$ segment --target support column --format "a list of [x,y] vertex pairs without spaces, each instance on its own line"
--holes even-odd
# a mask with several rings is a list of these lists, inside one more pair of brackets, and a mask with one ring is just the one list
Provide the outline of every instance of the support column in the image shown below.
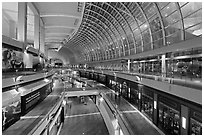
[[17,37],[18,41],[24,42],[26,46],[27,40],[27,3],[25,2],[18,2],[18,30]]
[[158,116],[157,118],[158,114],[158,110],[156,109],[158,109],[157,105],[158,101],[158,94],[154,93],[154,105],[153,118],[153,122],[156,126],[157,124],[158,118],[157,120]]
[[15,38],[16,40],[16,25],[15,21],[11,20],[9,20],[9,37],[11,38]]
[[128,62],[128,72],[130,72],[131,64],[131,62],[129,58],[127,64]]
[[23,59],[24,67],[27,68],[32,68],[33,57],[25,51],[27,44],[27,3],[25,2],[18,2],[18,25],[17,40],[24,43],[23,52],[24,52]]
[[189,118],[188,120],[189,117],[189,112],[188,107],[187,107],[183,105],[181,105],[181,128],[180,129],[181,135],[187,135],[188,133]]
[[162,77],[166,77],[166,60],[165,59],[166,57],[164,53],[161,58],[162,60],[162,67],[161,65],[162,69],[161,67],[162,73]]
[[39,15],[35,15],[34,18],[34,48],[36,49],[40,49],[40,20]]
[[47,50],[45,46],[45,30],[43,26],[40,26],[40,51],[45,54],[46,58],[48,54],[47,51]]

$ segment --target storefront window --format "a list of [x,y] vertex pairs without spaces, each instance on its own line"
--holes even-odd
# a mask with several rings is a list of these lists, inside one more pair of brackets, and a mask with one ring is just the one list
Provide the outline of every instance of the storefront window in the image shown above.
[[142,112],[144,112],[148,117],[149,118],[152,120],[153,114],[153,98],[147,95],[143,94],[142,97]]
[[139,91],[135,89],[132,89],[131,87],[130,93],[131,91],[130,101],[134,106],[138,108],[139,106]]
[[123,82],[121,92],[122,92],[122,96],[126,99],[128,99],[128,87],[126,82]]
[[166,134],[170,134],[177,135],[179,134],[179,130],[180,126],[179,128],[180,118],[180,113],[176,110],[160,102],[159,105],[159,117],[158,124],[159,128],[161,128]]
[[202,135],[202,124],[196,120],[192,118],[190,118],[190,134],[193,135]]

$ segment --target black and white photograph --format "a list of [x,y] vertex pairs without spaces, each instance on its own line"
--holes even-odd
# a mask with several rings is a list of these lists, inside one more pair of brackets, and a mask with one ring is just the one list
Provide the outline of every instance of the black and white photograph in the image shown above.
[[2,10],[2,44],[1,48],[2,56],[1,68],[2,86],[1,102],[2,112],[2,135],[202,135],[202,1],[134,1],[50,1],[16,1],[2,0],[1,4]]

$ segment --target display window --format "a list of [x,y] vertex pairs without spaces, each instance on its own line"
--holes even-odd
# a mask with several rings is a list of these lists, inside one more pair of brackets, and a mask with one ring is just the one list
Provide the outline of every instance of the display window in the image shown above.
[[194,108],[190,110],[190,114],[189,125],[189,134],[192,135],[201,135],[202,133],[202,110],[201,108],[197,110],[196,109],[198,108]]
[[123,82],[121,91],[122,95],[125,99],[128,99],[128,87],[126,82]]
[[179,111],[174,109],[167,105],[161,102],[159,102],[159,111],[158,116],[159,114],[158,121],[158,127],[163,130],[165,134],[174,135],[179,135],[180,133],[180,115]]
[[143,94],[142,97],[142,112],[146,114],[151,121],[153,117],[153,98],[147,95]]
[[198,121],[192,118],[190,118],[190,135],[202,135],[202,123],[201,123]]
[[132,89],[131,87],[130,92],[130,99],[129,100],[131,103],[132,104],[136,107],[139,108],[139,91],[135,89]]

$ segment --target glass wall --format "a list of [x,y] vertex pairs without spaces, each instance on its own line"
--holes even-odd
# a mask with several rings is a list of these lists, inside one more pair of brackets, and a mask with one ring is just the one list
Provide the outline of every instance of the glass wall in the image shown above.
[[179,111],[176,110],[160,102],[159,105],[159,117],[158,126],[164,130],[166,134],[178,135],[180,130],[179,127],[180,120],[180,116]]
[[177,103],[179,102],[175,102],[175,101],[165,97],[159,96],[158,107],[159,112],[158,113],[158,126],[165,134],[169,134],[178,135],[180,134],[180,125],[181,121],[180,116],[180,104]]
[[[88,39],[97,39],[96,43],[91,43],[89,47],[92,47],[88,53],[91,58],[87,58],[87,61],[95,61],[99,59],[99,61],[103,60],[101,57],[93,58],[91,52],[94,46],[94,44],[98,45],[102,42],[104,47],[101,52],[106,53],[108,58],[105,58],[105,60],[112,59],[125,56],[133,55],[139,53],[156,49],[166,46],[170,46],[173,44],[190,39],[202,36],[202,2],[103,2],[87,2],[85,8],[84,16],[82,21],[83,25],[79,28],[80,35],[77,36],[72,39],[73,42],[77,40],[81,35],[86,34],[84,38],[89,37]],[[86,35],[92,32],[85,31],[84,27],[89,26],[91,29],[96,31],[100,35]],[[96,24],[100,24],[101,27],[96,27]],[[81,43],[80,47],[82,47],[83,43]],[[103,30],[100,28],[106,28]],[[96,56],[100,56],[97,53]],[[101,37],[99,41],[99,36]]]
[[143,87],[142,96],[142,112],[147,115],[147,116],[151,121],[153,118],[153,93],[149,88],[145,87]]

